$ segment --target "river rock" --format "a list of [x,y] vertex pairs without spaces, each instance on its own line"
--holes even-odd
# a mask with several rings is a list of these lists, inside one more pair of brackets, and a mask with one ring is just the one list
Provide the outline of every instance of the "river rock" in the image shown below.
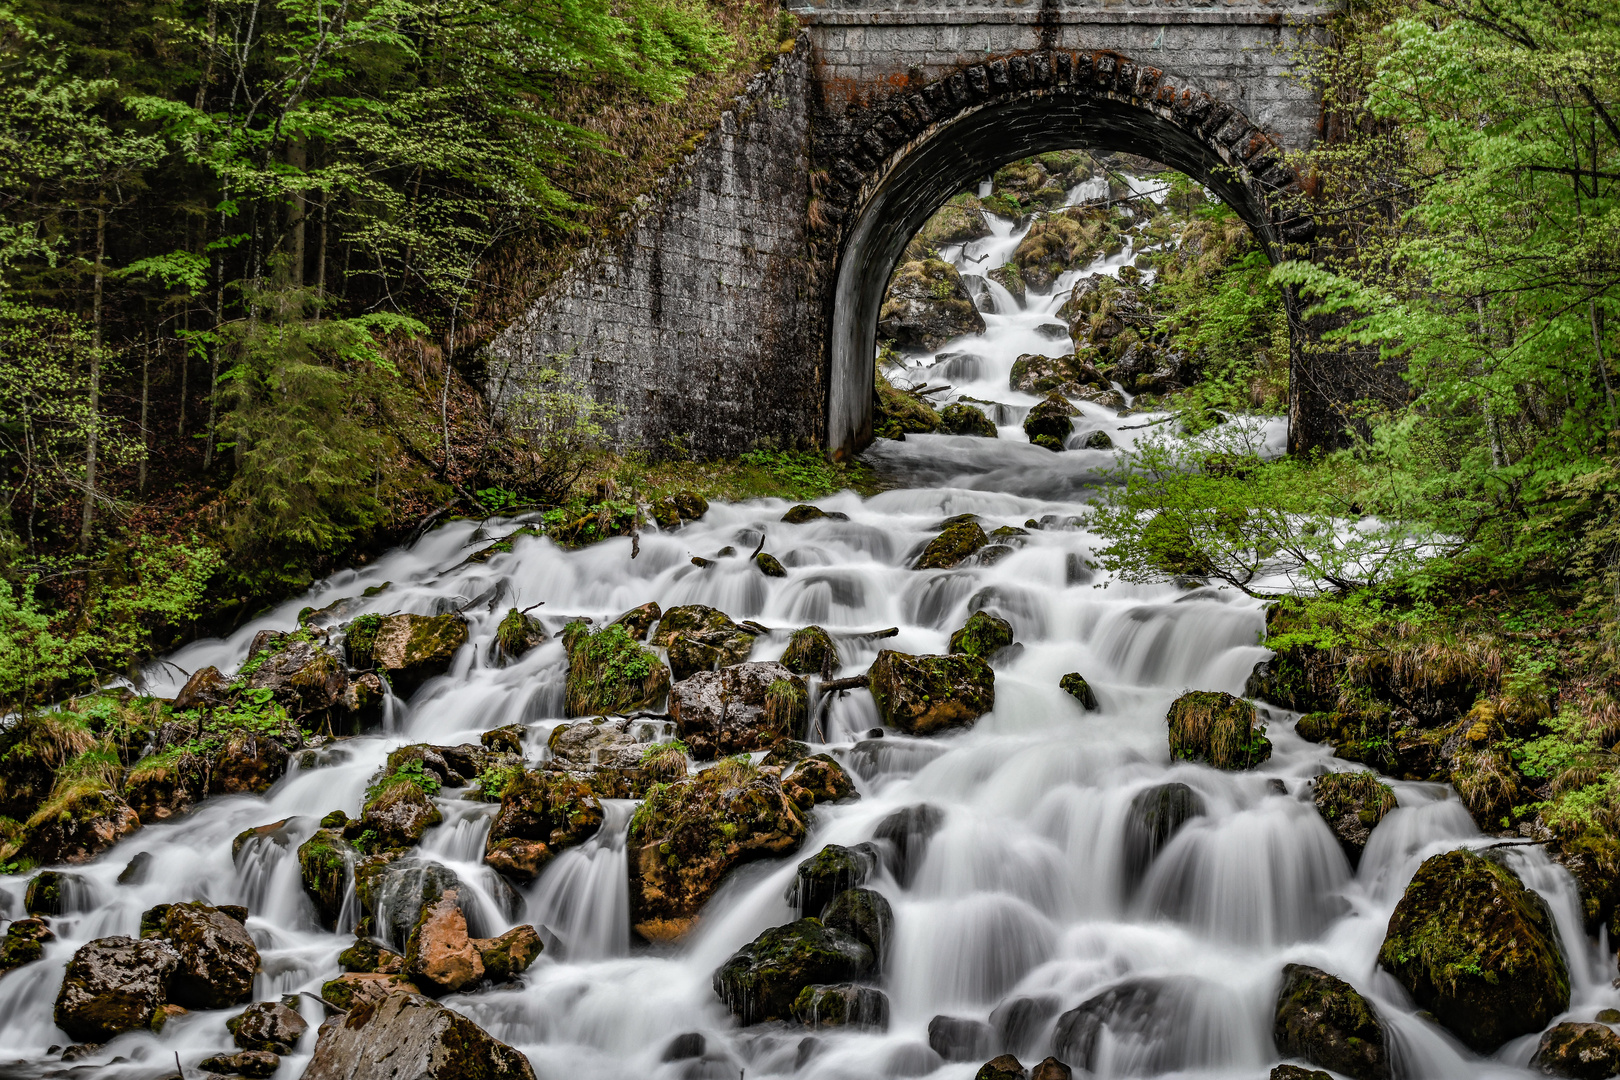
[[472,943],[477,950],[484,968],[485,978],[494,983],[511,982],[523,973],[544,950],[544,943],[538,931],[531,925],[519,925],[492,939],[473,939]]
[[809,626],[794,632],[780,663],[796,675],[819,675],[823,678],[829,678],[839,667],[839,654],[836,646],[828,632],[818,626]]
[[1017,1058],[1010,1054],[1003,1054],[985,1063],[977,1072],[974,1080],[1026,1080],[1028,1073]]
[[785,795],[776,775],[731,758],[684,780],[651,791],[630,822],[627,841],[632,928],[644,939],[657,942],[674,941],[688,932],[697,921],[702,907],[733,868],[753,860],[784,855],[800,847],[806,827],[798,809]]
[[346,642],[350,663],[356,667],[371,667],[385,674],[396,695],[407,697],[426,681],[448,671],[456,653],[468,638],[467,624],[459,614],[453,612],[435,616],[408,614],[359,616],[346,627]]
[[240,1051],[234,1054],[218,1055],[203,1059],[198,1065],[199,1069],[211,1074],[215,1073],[236,1074],[254,1080],[262,1080],[271,1076],[280,1068],[280,1058],[276,1053],[265,1051]]
[[671,668],[677,680],[683,680],[698,672],[742,663],[747,660],[754,644],[755,635],[717,610],[703,605],[683,605],[665,612],[651,638],[652,645],[666,647]]
[[712,977],[716,994],[744,1025],[791,1018],[795,1001],[806,987],[818,984],[846,983],[859,979],[872,969],[875,960],[869,948],[845,932],[824,927],[817,919],[809,918],[767,930],[736,953]]
[[863,884],[876,869],[879,861],[879,854],[875,846],[868,842],[852,848],[829,844],[815,855],[801,862],[785,898],[798,909],[801,917],[819,916],[824,908],[838,894]]
[[775,556],[767,552],[761,551],[754,555],[754,561],[757,567],[765,576],[775,578],[784,578],[788,576],[786,570]]
[[325,644],[316,631],[302,630],[291,634],[267,630],[255,636],[243,668],[246,690],[270,690],[292,717],[310,717],[342,708],[349,686],[350,678],[340,650]]
[[496,1040],[469,1019],[418,994],[396,991],[370,1006],[363,1005],[322,1025],[315,1053],[302,1080],[474,1080],[478,1078],[509,1080],[534,1080],[534,1072],[523,1054]]
[[349,869],[355,856],[354,850],[344,839],[340,828],[324,828],[317,831],[299,847],[297,854],[303,887],[313,902],[320,922],[329,927],[334,924],[341,910],[347,886]]
[[1271,742],[1265,737],[1263,726],[1256,727],[1254,706],[1249,702],[1222,692],[1195,691],[1180,696],[1172,705],[1167,716],[1170,754],[1173,759],[1198,762],[1227,770],[1242,770],[1256,767],[1271,756]]
[[1017,997],[1001,1003],[990,1014],[989,1021],[996,1034],[996,1044],[1012,1053],[1027,1054],[1035,1052],[1037,1041],[1046,1023],[1059,1013],[1062,1004],[1056,997],[1043,996],[1039,997]]
[[156,937],[168,939],[180,961],[170,978],[168,1000],[190,1009],[217,1009],[251,1000],[254,977],[260,966],[259,952],[238,916],[240,910],[221,909],[197,902],[161,905],[142,915],[142,938]]
[[102,1043],[121,1033],[148,1027],[157,1011],[166,1004],[169,979],[180,963],[176,950],[166,941],[113,937],[94,940],[77,949],[66,970],[54,1008],[54,1022],[77,1042]]
[[1273,1068],[1269,1075],[1268,1080],[1335,1080],[1328,1072],[1289,1064],[1279,1064]]
[[808,694],[805,681],[779,662],[746,662],[712,671],[699,671],[675,684],[670,690],[670,715],[679,737],[686,743],[693,757],[701,762],[720,756],[769,749],[781,740],[800,736],[807,716]]
[[300,748],[302,741],[295,727],[289,725],[278,737],[251,730],[239,730],[231,733],[213,759],[208,781],[208,795],[249,794],[263,794],[286,773],[292,751]]
[[632,638],[638,641],[645,640],[650,630],[664,615],[658,602],[649,602],[631,609],[613,620],[614,624],[621,625]]
[[281,1003],[265,1001],[252,1004],[244,1012],[226,1021],[227,1028],[239,1048],[250,1051],[264,1051],[283,1055],[292,1053],[308,1026],[307,1022],[294,1010]]
[[965,1062],[983,1059],[991,1048],[995,1034],[991,1026],[983,1021],[939,1015],[930,1020],[927,1030],[929,1046],[946,1062]]
[[526,770],[510,780],[502,794],[501,805],[488,833],[484,863],[519,881],[531,880],[562,850],[583,843],[598,832],[604,817],[600,802],[587,785],[566,775]]
[[940,413],[942,430],[952,434],[988,438],[998,438],[998,431],[996,425],[982,410],[972,405],[957,402],[946,406]]
[[932,837],[944,823],[945,813],[932,805],[920,804],[896,811],[882,820],[874,830],[873,837],[878,843],[886,868],[902,888],[909,887],[922,863]]
[[883,649],[870,667],[870,689],[884,722],[910,735],[928,735],[950,727],[970,725],[994,706],[994,673],[986,662],[976,657],[961,655],[936,656],[906,654]]
[[215,666],[206,666],[193,672],[171,702],[171,709],[176,714],[203,707],[224,704],[228,700],[230,681]]
[[467,920],[459,905],[457,889],[451,888],[442,893],[436,902],[424,908],[408,939],[405,957],[405,974],[424,992],[434,995],[457,992],[477,984],[484,976],[482,957],[469,936]]
[[887,1031],[889,1024],[889,1002],[885,994],[874,987],[844,983],[833,985],[810,985],[800,991],[792,1006],[792,1017],[811,1028],[848,1027],[876,1031]]
[[892,940],[894,916],[891,905],[883,895],[871,889],[855,888],[840,893],[821,911],[821,922],[829,928],[841,931],[861,942],[871,950],[874,958],[875,970],[880,971],[884,968]]
[[1058,357],[1051,357],[1039,354],[1023,354],[1015,360],[1009,376],[1009,388],[1021,392],[1096,401],[1111,405],[1119,400],[1107,377],[1090,364],[1072,354]]
[[1540,1031],[1552,1018],[1569,1007],[1570,983],[1555,927],[1543,900],[1524,886],[1510,869],[1463,848],[1428,858],[1419,869],[1391,917],[1379,959],[1422,1007],[1476,1051],[1488,1054],[1511,1038]]
[[406,776],[397,773],[384,776],[379,788],[369,793],[358,822],[346,826],[346,834],[353,833],[360,835],[364,844],[364,834],[370,833],[374,838],[366,849],[372,851],[390,848],[409,848],[420,842],[428,828],[441,822],[442,813],[418,783]]
[[894,341],[901,350],[935,352],[954,337],[985,332],[985,323],[962,283],[961,276],[954,266],[936,257],[905,261],[895,271],[890,280],[879,315],[878,337]]
[[494,753],[504,753],[522,756],[525,728],[520,724],[510,724],[482,732],[480,736],[480,744],[486,749]]
[[495,637],[497,655],[504,661],[515,661],[546,641],[548,637],[540,620],[514,607],[509,609],[497,626]]
[[1052,391],[1046,398],[1031,409],[1024,420],[1023,428],[1031,443],[1053,451],[1065,450],[1067,441],[1072,431],[1072,418],[1080,411],[1058,392]]
[[7,927],[3,942],[0,942],[0,974],[42,958],[44,944],[55,939],[55,935],[44,920],[39,918],[25,918],[12,921]]
[[1031,1073],[1031,1080],[1072,1080],[1073,1072],[1068,1065],[1049,1055],[1034,1067]]
[[81,875],[63,871],[46,870],[38,873],[30,879],[24,893],[24,910],[32,916],[56,916],[66,914],[73,910],[72,898],[76,893],[81,899],[89,888],[89,882]]
[[565,626],[562,637],[569,661],[566,685],[565,714],[571,717],[630,712],[652,708],[662,703],[668,691],[670,674],[655,653],[639,644],[621,624],[611,624],[593,633],[582,620]]
[[1603,1080],[1620,1075],[1620,1035],[1605,1023],[1566,1022],[1554,1026],[1543,1034],[1529,1066],[1545,1075],[1573,1080]]
[[370,938],[358,938],[351,946],[339,954],[338,963],[344,971],[368,973],[398,974],[404,970],[404,958],[401,954],[380,945]]
[[74,784],[56,793],[26,822],[18,852],[21,856],[43,865],[80,863],[90,860],[140,828],[141,823],[136,813],[115,789],[91,782]]
[[185,773],[176,759],[166,754],[152,754],[137,762],[125,777],[123,796],[144,826],[188,813],[205,791],[199,791],[198,779]]
[[1097,711],[1099,706],[1096,696],[1086,679],[1077,673],[1069,673],[1060,678],[1059,687],[1080,703],[1081,707],[1087,711]]
[[949,522],[935,538],[929,542],[914,564],[914,570],[947,569],[954,567],[987,545],[988,538],[977,521],[969,517]]
[[1371,832],[1397,804],[1394,791],[1378,780],[1376,774],[1369,772],[1341,772],[1326,774],[1317,778],[1314,787],[1314,804],[1334,834],[1353,867],[1358,866]]
[[1333,1070],[1355,1080],[1389,1080],[1390,1070],[1384,1029],[1368,1002],[1347,982],[1317,968],[1291,963],[1283,968],[1283,980],[1276,1006],[1273,1034],[1278,1053]]
[[817,754],[801,760],[783,780],[783,791],[801,810],[808,811],[815,805],[826,802],[839,802],[860,797],[846,770],[828,754]]
[[642,741],[638,734],[638,722],[624,717],[599,717],[570,724],[562,724],[553,729],[546,744],[554,760],[565,763],[568,767],[586,769],[594,768],[629,769],[639,768],[649,743]]
[[418,994],[418,988],[402,974],[360,973],[348,973],[322,984],[321,999],[335,1009],[346,1012],[368,1005],[374,1006],[391,994],[402,991]]
[[1127,810],[1124,839],[1125,875],[1128,888],[1132,890],[1142,881],[1155,858],[1188,821],[1205,813],[1205,802],[1193,789],[1183,783],[1169,783],[1148,788],[1134,796]]
[[461,887],[461,881],[453,869],[430,859],[410,857],[396,857],[391,853],[361,858],[355,865],[355,895],[367,918],[369,932],[402,949],[425,909],[435,904],[446,891]]
[[998,650],[1013,644],[1013,629],[1008,621],[986,611],[976,611],[968,618],[965,624],[949,637],[949,653],[967,655],[987,660]]

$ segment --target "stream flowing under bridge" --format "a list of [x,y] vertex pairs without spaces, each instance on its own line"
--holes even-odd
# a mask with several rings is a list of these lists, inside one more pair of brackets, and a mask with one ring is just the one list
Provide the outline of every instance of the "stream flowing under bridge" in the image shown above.
[[[617,446],[656,449],[675,439],[699,456],[732,455],[764,444],[852,453],[870,441],[876,326],[885,285],[908,240],[942,201],[1008,162],[1045,151],[1074,148],[1129,152],[1163,162],[1200,180],[1242,215],[1270,254],[1312,251],[1316,223],[1297,209],[1299,185],[1285,155],[1319,139],[1323,113],[1317,92],[1297,69],[1301,46],[1322,38],[1334,6],[1316,0],[1037,0],[820,0],[796,10],[802,31],[689,155],[490,344],[484,357],[490,398],[509,417],[535,408],[543,372],[553,371],[614,411],[608,434]],[[1364,361],[1349,354],[1300,349],[1307,332],[1293,313],[1289,444],[1296,449],[1333,444],[1344,425],[1342,408],[1367,392]]]

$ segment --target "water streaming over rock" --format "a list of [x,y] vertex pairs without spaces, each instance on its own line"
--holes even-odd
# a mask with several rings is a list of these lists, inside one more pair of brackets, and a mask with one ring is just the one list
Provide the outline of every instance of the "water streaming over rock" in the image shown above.
[[[188,646],[151,671],[154,692],[173,693],[183,671],[240,665],[257,630],[291,628],[298,611],[389,584],[356,611],[466,611],[471,636],[449,672],[390,706],[387,734],[357,738],[293,768],[266,796],[212,798],[186,817],[145,828],[76,873],[44,959],[0,978],[0,1055],[20,1076],[66,1073],[46,1050],[67,1041],[50,1014],[67,959],[89,939],[137,932],[145,908],[186,898],[245,905],[263,963],[255,999],[295,994],[312,1025],[320,1020],[319,991],[352,936],[324,931],[300,885],[295,850],[330,810],[357,814],[368,782],[391,748],[413,741],[456,745],[500,725],[523,724],[532,761],[561,719],[566,661],[557,637],[507,667],[491,663],[495,625],[507,606],[535,604],[553,635],[571,617],[611,618],[636,605],[703,603],[771,627],[752,658],[779,657],[792,629],[816,621],[838,636],[845,672],[863,671],[881,647],[931,654],[976,609],[1009,619],[1022,650],[997,663],[995,709],[969,730],[926,740],[866,737],[880,720],[865,691],[838,696],[812,712],[809,737],[848,765],[862,798],[818,808],[801,852],[735,872],[678,947],[632,945],[624,841],[634,803],[610,800],[597,837],[555,859],[532,884],[515,889],[480,862],[493,808],[441,792],[442,820],[384,889],[408,895],[424,873],[459,879],[474,935],[494,935],[522,921],[543,926],[552,944],[518,986],[446,999],[555,1080],[795,1076],[815,1080],[927,1076],[967,1080],[983,1060],[947,1061],[929,1045],[928,1024],[940,1014],[978,1023],[1028,1063],[1052,1051],[1099,1076],[1263,1077],[1277,1060],[1270,1029],[1283,964],[1302,961],[1340,974],[1371,999],[1389,1026],[1398,1076],[1428,1080],[1524,1075],[1535,1037],[1520,1038],[1483,1062],[1423,1018],[1375,960],[1389,915],[1422,859],[1460,844],[1487,845],[1453,793],[1437,784],[1394,783],[1401,804],[1375,831],[1355,872],[1309,800],[1312,775],[1349,766],[1292,734],[1292,714],[1267,713],[1275,756],[1254,773],[1229,774],[1169,760],[1164,717],[1171,700],[1189,688],[1239,693],[1261,650],[1261,606],[1228,592],[1107,582],[1085,565],[1097,539],[1076,526],[1087,490],[1115,452],[1078,449],[1059,454],[1028,444],[1017,421],[1038,398],[1006,389],[1014,357],[1057,347],[1043,332],[1078,272],[1021,304],[983,275],[1008,257],[1024,230],[997,218],[992,237],[946,252],[973,280],[989,331],[918,362],[917,377],[999,403],[1000,439],[921,435],[873,447],[868,458],[911,485],[864,500],[846,492],[818,503],[848,517],[784,525],[782,500],[717,505],[681,531],[614,539],[574,552],[529,536],[480,565],[461,561],[501,525],[450,524],[362,569],[343,571],[229,637]],[[890,898],[897,927],[883,982],[893,1010],[887,1032],[807,1033],[784,1024],[739,1030],[709,986],[712,971],[761,931],[797,917],[787,898],[797,862],[827,845],[865,842],[896,810],[935,807],[938,830],[918,834],[867,883]],[[1618,1002],[1607,955],[1583,935],[1574,883],[1535,847],[1519,846],[1508,857],[1554,912],[1570,962],[1575,1020]],[[87,1076],[154,1076],[227,1047],[226,1010],[178,1016],[159,1035],[125,1034],[86,1060]],[[943,517],[976,513],[987,527],[1046,522],[996,563],[921,573],[907,568]],[[1082,402],[1075,432],[1102,429],[1127,447],[1149,419]],[[722,547],[750,551],[761,535],[789,574],[767,579],[746,557],[715,558]],[[1087,713],[1057,683],[1066,672],[1083,672],[1101,708]],[[1141,806],[1179,806],[1175,831],[1145,832]],[[20,916],[25,878],[0,878],[0,915]],[[384,896],[381,933],[398,949],[405,929]],[[313,1047],[314,1027],[280,1074],[297,1077]],[[698,1056],[665,1062],[666,1046],[683,1033]],[[1133,257],[1129,248],[1089,269],[1113,272]],[[281,821],[280,827],[231,848],[243,830]],[[879,642],[859,633],[891,625],[899,635]],[[339,928],[354,924],[353,884]]]

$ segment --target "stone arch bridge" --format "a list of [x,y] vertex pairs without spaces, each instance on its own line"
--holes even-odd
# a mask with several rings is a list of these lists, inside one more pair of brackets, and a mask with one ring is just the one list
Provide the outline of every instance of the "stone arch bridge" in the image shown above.
[[[798,38],[722,117],[720,125],[488,347],[484,358],[490,398],[508,416],[531,408],[541,371],[557,370],[614,411],[608,434],[619,445],[657,449],[675,439],[700,456],[732,455],[760,445],[823,447],[839,456],[870,441],[875,334],[883,290],[907,240],[942,201],[1009,161],[1058,148],[1120,150],[1160,160],[1201,180],[1243,216],[1270,254],[1310,250],[1315,222],[1291,208],[1299,184],[1284,155],[1317,139],[1322,106],[1295,67],[1301,44],[1322,34],[1332,7],[1312,0],[810,0]],[[1350,356],[1299,349],[1303,324],[1292,318],[1296,340],[1291,364],[1290,443],[1295,449],[1332,444],[1343,425],[1340,409],[1359,394]]]

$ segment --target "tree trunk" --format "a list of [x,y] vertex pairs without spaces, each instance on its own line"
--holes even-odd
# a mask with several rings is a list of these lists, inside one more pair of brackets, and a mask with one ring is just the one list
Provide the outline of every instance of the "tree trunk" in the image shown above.
[[[324,193],[321,205],[317,247],[316,294],[318,299],[324,301],[326,288],[326,274],[328,231],[328,224],[330,193]],[[316,317],[320,315],[319,306],[317,306]]]
[[1603,344],[1603,311],[1596,306],[1595,299],[1589,301],[1589,311],[1598,367],[1604,388],[1609,412],[1609,419],[1611,427],[1616,424],[1615,405],[1615,398],[1607,370]]
[[144,494],[147,482],[150,442],[148,432],[150,354],[150,344],[142,348],[142,388],[139,426],[141,435],[141,455],[138,468],[138,491]]
[[89,553],[94,521],[94,505],[97,494],[97,462],[99,427],[99,397],[103,335],[102,320],[106,211],[99,207],[96,212],[96,245],[93,280],[92,311],[92,343],[89,368],[89,422],[86,447],[86,478],[81,521],[80,550],[83,555]]
[[291,235],[291,283],[294,288],[302,288],[305,280],[305,265],[306,247],[305,243],[306,201],[303,178],[307,161],[306,142],[300,134],[289,139],[286,155],[287,164],[296,170],[295,188],[289,213],[289,223]]
[[177,436],[184,438],[186,419],[190,351],[189,324],[189,301],[183,310],[180,358],[180,379],[178,409]]

